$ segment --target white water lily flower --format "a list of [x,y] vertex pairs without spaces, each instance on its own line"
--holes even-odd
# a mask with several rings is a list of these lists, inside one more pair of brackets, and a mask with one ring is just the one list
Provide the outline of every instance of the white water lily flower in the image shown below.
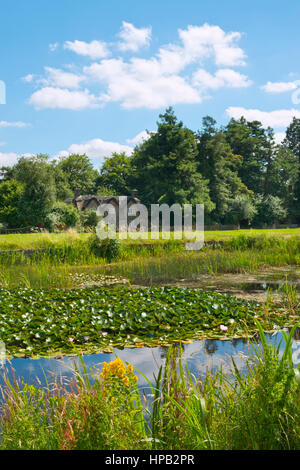
[[228,327],[224,325],[220,325],[220,329],[222,332],[226,332],[228,329]]

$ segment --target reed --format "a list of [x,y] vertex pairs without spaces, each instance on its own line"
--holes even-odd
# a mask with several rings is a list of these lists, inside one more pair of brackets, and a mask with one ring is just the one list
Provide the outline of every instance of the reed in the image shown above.
[[169,349],[164,366],[160,368],[154,385],[148,381],[149,387],[143,393],[146,402],[143,406],[132,366],[123,364],[119,359],[104,365],[101,374],[99,370],[88,371],[80,357],[80,367],[75,367],[73,379],[67,383],[62,379],[44,387],[28,385],[5,377],[5,386],[1,389],[3,402],[0,418],[0,449],[109,449],[210,450],[281,450],[300,449],[300,369],[293,366],[291,346],[296,326],[287,334],[283,332],[284,349],[280,349],[281,343],[276,346],[268,344],[261,326],[257,321],[260,342],[252,342],[253,355],[247,359],[247,373],[241,374],[234,361],[230,376],[225,375],[221,369],[214,375],[208,372],[206,378],[201,380],[193,376],[182,359],[180,347],[174,346]]

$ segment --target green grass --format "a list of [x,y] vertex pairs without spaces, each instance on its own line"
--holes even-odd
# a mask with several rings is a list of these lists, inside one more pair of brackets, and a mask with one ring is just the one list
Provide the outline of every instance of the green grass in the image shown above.
[[[24,234],[20,234],[0,235],[0,250],[7,250],[48,248],[49,246],[58,245],[71,244],[76,241],[80,241],[84,242],[89,236],[89,234],[83,233],[78,233],[70,231],[65,233],[46,233]],[[205,231],[205,241],[216,240],[226,240],[230,238],[238,237],[242,235],[254,237],[261,235],[276,237],[281,237],[300,236],[300,228],[294,229],[268,229],[266,230],[258,229],[220,231]],[[158,244],[166,242],[166,240],[151,240],[149,235],[149,240],[124,240],[125,244]],[[173,234],[171,232],[171,239],[173,238]]]
[[35,288],[63,287],[68,288],[77,288],[76,277],[70,276],[83,274],[87,276],[110,275],[128,279],[132,283],[138,285],[157,285],[177,281],[181,279],[192,280],[202,273],[214,274],[256,272],[267,267],[292,266],[300,265],[300,237],[294,236],[284,238],[259,235],[251,237],[243,235],[207,246],[198,251],[186,251],[183,243],[176,241],[166,241],[155,244],[141,244],[123,245],[118,260],[110,262],[98,256],[91,248],[89,238],[82,239],[76,235],[70,244],[64,238],[60,239],[60,244],[54,244],[48,247],[46,251],[33,257],[26,257],[21,253],[10,255],[0,254],[0,286],[8,288],[21,286]]
[[178,347],[170,348],[164,367],[159,370],[155,386],[148,382],[152,398],[146,399],[145,405],[141,400],[132,368],[123,364],[119,359],[103,366],[102,372],[94,369],[90,373],[85,367],[83,361],[81,374],[76,368],[74,377],[69,383],[57,382],[43,388],[5,379],[6,383],[2,390],[4,401],[0,416],[0,450],[28,449],[71,450],[79,449],[130,450],[286,450],[300,450],[300,370],[293,367],[291,345],[294,328],[288,337],[284,332],[285,348],[281,356],[278,347],[268,345],[261,326],[257,324],[260,334],[261,346],[253,344],[254,354],[248,360],[248,370],[244,375],[240,373],[233,360],[232,377],[225,376],[221,370],[215,375],[207,373],[206,379],[200,381],[192,376],[187,366],[183,364]]

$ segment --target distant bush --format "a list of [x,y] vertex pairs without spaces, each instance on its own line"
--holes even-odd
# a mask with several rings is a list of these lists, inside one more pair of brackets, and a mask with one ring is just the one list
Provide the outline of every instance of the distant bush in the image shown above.
[[112,239],[108,238],[103,240],[99,239],[96,233],[93,233],[90,238],[89,242],[90,242],[91,251],[97,256],[107,259],[110,262],[119,258],[120,258],[122,250],[122,246],[120,240],[116,239]]
[[93,228],[97,225],[101,218],[102,217],[97,215],[96,211],[92,210],[87,210],[79,213],[80,220],[80,224],[83,229]]
[[73,206],[62,202],[56,202],[49,213],[47,214],[45,224],[46,228],[51,231],[60,230],[63,228],[75,227],[79,221],[79,213],[77,209]]

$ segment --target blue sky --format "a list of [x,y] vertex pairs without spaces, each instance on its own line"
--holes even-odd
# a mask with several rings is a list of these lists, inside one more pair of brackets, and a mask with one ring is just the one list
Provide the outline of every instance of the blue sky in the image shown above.
[[96,167],[100,167],[104,157],[114,151],[126,151],[129,155],[136,142],[145,137],[145,129],[155,130],[158,116],[169,105],[173,105],[176,115],[194,131],[200,128],[203,115],[211,115],[221,124],[226,124],[230,118],[243,115],[250,120],[259,118],[265,126],[274,126],[278,142],[293,115],[300,117],[300,36],[299,28],[300,2],[296,0],[285,2],[274,0],[243,2],[235,0],[185,0],[153,0],[149,2],[133,0],[51,0],[13,0],[1,3],[0,80],[6,83],[6,104],[0,104],[0,165],[14,163],[20,155],[47,153],[54,157],[74,152],[87,153],[92,159]]

